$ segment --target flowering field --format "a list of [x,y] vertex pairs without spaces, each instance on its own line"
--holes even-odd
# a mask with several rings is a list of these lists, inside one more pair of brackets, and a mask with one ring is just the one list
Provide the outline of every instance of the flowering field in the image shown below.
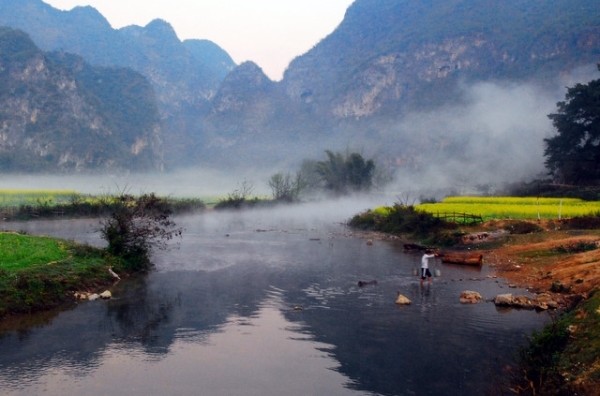
[[0,207],[13,207],[23,205],[49,205],[64,204],[72,202],[81,198],[80,194],[73,190],[52,190],[0,189]]
[[448,197],[437,203],[425,203],[417,205],[416,208],[436,215],[456,213],[466,213],[481,216],[484,220],[495,219],[561,219],[593,214],[600,214],[600,201],[585,201],[574,198],[547,198],[525,197],[476,197],[470,196],[460,197]]

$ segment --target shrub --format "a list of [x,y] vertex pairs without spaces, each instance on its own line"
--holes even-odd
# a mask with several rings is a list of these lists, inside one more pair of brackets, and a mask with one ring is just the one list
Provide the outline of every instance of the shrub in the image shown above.
[[175,223],[170,218],[171,211],[166,201],[157,197],[153,194],[147,194],[137,197],[126,194],[122,194],[116,198],[111,216],[102,223],[101,234],[108,243],[108,252],[124,259],[128,265],[130,270],[138,271],[148,269],[150,265],[150,254],[153,248],[165,249],[169,240],[176,236],[181,236],[182,230],[176,227]]
[[568,322],[564,320],[560,320],[552,323],[541,331],[534,334],[529,346],[521,351],[521,364],[525,370],[528,381],[534,387],[533,391],[542,387],[548,391],[554,387],[558,388],[563,387],[562,378],[558,370],[560,355],[567,345],[569,334],[567,328]]
[[250,197],[253,191],[254,187],[248,181],[243,181],[240,186],[228,194],[227,198],[221,200],[215,205],[215,209],[239,209],[246,206],[251,206],[257,203],[258,199],[251,200]]
[[414,206],[409,206],[397,204],[387,210],[382,210],[379,208],[375,211],[370,210],[357,215],[350,220],[348,224],[353,227],[397,234],[409,234],[420,237],[433,235],[438,233],[443,230],[456,228],[455,226],[444,221],[428,213],[416,210]]

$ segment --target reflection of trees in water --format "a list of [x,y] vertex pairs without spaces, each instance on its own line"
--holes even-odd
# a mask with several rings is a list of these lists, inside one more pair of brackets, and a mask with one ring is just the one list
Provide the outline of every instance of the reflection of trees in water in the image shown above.
[[66,366],[75,371],[86,372],[96,367],[102,359],[102,353],[116,342],[126,349],[142,347],[146,353],[158,358],[168,353],[172,344],[179,338],[185,337],[180,330],[184,328],[189,336],[200,342],[227,322],[230,317],[250,317],[257,314],[269,284],[268,278],[260,269],[252,272],[239,268],[232,268],[208,273],[200,272],[178,272],[152,273],[147,276],[121,282],[115,291],[113,300],[82,303],[78,309],[61,313],[57,319],[48,326],[28,328],[5,334],[0,340],[0,380],[7,383],[17,383],[22,380],[39,378],[49,368]]
[[113,330],[118,341],[126,344],[137,343],[142,344],[148,353],[157,354],[167,353],[172,340],[171,336],[163,334],[167,337],[161,337],[161,327],[167,326],[171,320],[170,314],[176,302],[172,296],[160,295],[153,295],[149,293],[146,277],[141,277],[127,283],[126,289],[119,291],[126,294],[109,302],[106,313],[109,319],[109,323],[116,325],[117,331]]
[[172,272],[153,274],[148,278],[141,278],[125,286],[120,298],[110,301],[107,314],[114,325],[113,331],[119,343],[142,345],[147,353],[156,354],[168,353],[170,347],[178,338],[185,337],[179,330],[184,328],[189,336],[205,338],[225,323],[232,316],[252,316],[258,311],[260,302],[264,299],[267,286],[266,279],[254,272],[241,276],[235,268],[207,273],[199,272]]

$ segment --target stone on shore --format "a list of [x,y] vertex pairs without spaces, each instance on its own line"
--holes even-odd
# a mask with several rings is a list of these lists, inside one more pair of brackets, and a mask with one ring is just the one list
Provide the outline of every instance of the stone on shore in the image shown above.
[[495,305],[498,306],[525,309],[535,309],[540,310],[557,309],[559,305],[549,294],[544,293],[532,298],[525,296],[514,296],[511,294],[501,294],[496,296],[494,300]]
[[75,291],[74,296],[77,300],[81,300],[94,301],[100,299],[108,299],[112,298],[112,293],[108,290],[107,290],[99,294],[98,293],[84,292],[76,292]]

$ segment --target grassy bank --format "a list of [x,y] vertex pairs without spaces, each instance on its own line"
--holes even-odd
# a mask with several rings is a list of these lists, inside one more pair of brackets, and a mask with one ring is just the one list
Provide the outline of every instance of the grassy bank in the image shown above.
[[[114,209],[117,195],[98,195],[82,194],[72,190],[30,190],[0,189],[0,217],[9,220],[26,220],[38,218],[69,217],[95,217],[109,215]],[[200,198],[183,198],[161,197],[167,204],[173,214],[194,212],[203,210],[207,207]]]
[[524,368],[527,374],[527,381],[521,386],[521,390],[535,390],[537,394],[592,395],[598,394],[600,379],[600,292],[596,292],[589,298],[581,303],[573,310],[563,315],[543,330],[535,334],[528,348],[522,350],[522,359]]
[[10,314],[21,313],[28,313],[58,306],[72,300],[72,293],[77,290],[93,289],[110,283],[114,280],[108,272],[108,267],[112,266],[119,272],[122,267],[118,259],[107,256],[104,250],[47,237],[40,237],[11,233],[0,233],[0,317]]

